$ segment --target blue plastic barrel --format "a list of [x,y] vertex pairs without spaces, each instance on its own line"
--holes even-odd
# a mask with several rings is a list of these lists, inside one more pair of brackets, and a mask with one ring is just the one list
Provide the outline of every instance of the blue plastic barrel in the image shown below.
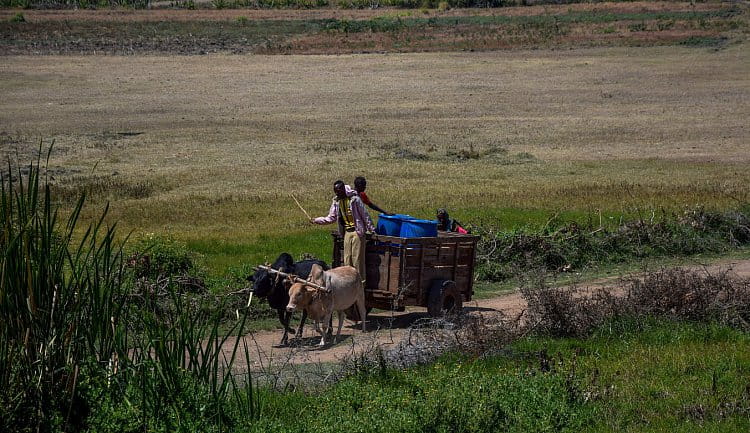
[[403,224],[403,221],[412,220],[416,219],[416,218],[407,214],[395,214],[394,217],[400,219],[402,222]]
[[401,225],[400,230],[400,237],[406,238],[415,237],[437,237],[437,221],[431,220],[412,219],[410,220],[404,220]]
[[408,215],[402,214],[389,215],[379,214],[378,221],[376,229],[376,233],[389,236],[400,236],[402,223],[405,221],[413,220],[414,218]]
[[380,214],[378,220],[376,230],[378,234],[390,236],[398,236],[400,232],[401,224],[401,220],[395,216]]

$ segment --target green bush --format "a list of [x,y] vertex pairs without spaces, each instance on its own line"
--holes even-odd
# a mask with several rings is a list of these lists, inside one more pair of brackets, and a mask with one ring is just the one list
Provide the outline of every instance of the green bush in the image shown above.
[[127,262],[128,267],[132,269],[136,277],[144,277],[152,280],[179,275],[197,275],[201,273],[195,262],[200,257],[195,253],[189,250],[185,244],[167,236],[157,235],[150,233],[134,241],[129,247],[131,254]]
[[352,33],[369,32],[394,32],[402,29],[411,24],[411,22],[403,20],[399,17],[393,17],[381,16],[366,20],[330,19],[322,21],[321,25],[324,30],[334,32]]
[[700,36],[692,36],[685,39],[680,42],[680,45],[683,45],[693,47],[716,47],[720,46],[725,43],[726,43],[727,39],[726,37],[712,37],[708,36],[704,37]]
[[27,22],[22,12],[17,12],[14,16],[10,18],[10,22],[19,23]]
[[594,265],[620,262],[640,258],[664,256],[686,256],[709,252],[715,253],[750,244],[750,216],[745,208],[737,211],[713,212],[698,207],[678,215],[664,213],[658,218],[640,218],[613,226],[600,226],[594,223],[593,219],[584,225],[574,222],[551,224],[539,231],[521,229],[513,231],[499,231],[492,228],[475,227],[474,232],[482,237],[478,245],[478,260],[477,277],[484,280],[501,281],[531,270],[541,269],[555,272],[575,270]]

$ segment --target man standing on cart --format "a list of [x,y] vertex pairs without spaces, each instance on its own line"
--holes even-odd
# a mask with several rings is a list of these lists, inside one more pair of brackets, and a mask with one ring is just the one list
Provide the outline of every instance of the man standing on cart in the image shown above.
[[339,234],[344,238],[344,249],[343,266],[352,266],[357,269],[364,284],[366,279],[365,256],[365,233],[374,231],[374,227],[369,215],[360,197],[356,194],[348,195],[343,181],[338,180],[332,185],[335,194],[328,215],[324,217],[310,218],[311,223],[322,225],[338,222]]

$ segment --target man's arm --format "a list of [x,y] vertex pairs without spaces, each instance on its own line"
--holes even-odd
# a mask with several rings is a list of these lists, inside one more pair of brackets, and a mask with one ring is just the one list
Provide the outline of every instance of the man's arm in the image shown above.
[[370,208],[380,213],[388,215],[393,215],[374,204],[369,198],[367,194],[363,191],[363,192],[359,194],[362,201],[362,202]]
[[367,204],[370,208],[380,213],[388,215],[393,215],[379,207],[375,204],[371,202]]
[[322,217],[312,218],[311,221],[312,223],[321,225],[330,224],[337,220],[338,208],[338,204],[336,200],[334,200],[330,208],[328,216]]

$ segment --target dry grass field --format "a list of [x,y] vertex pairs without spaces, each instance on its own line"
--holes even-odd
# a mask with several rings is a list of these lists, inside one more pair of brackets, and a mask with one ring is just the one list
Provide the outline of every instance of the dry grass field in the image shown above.
[[215,266],[269,257],[284,247],[321,254],[328,251],[327,229],[309,226],[288,195],[293,192],[313,215],[323,215],[329,208],[332,180],[367,176],[371,197],[384,208],[429,218],[437,207],[446,207],[464,223],[496,223],[506,227],[544,222],[552,213],[593,214],[601,209],[606,215],[701,205],[724,208],[748,201],[750,178],[750,51],[745,44],[734,44],[719,50],[673,46],[491,52],[318,56],[5,56],[0,65],[0,153],[14,162],[27,163],[43,140],[45,148],[54,140],[49,166],[60,199],[71,201],[81,190],[89,193],[89,217],[99,212],[106,201],[112,202],[109,218],[129,230],[172,234],[213,257]]

